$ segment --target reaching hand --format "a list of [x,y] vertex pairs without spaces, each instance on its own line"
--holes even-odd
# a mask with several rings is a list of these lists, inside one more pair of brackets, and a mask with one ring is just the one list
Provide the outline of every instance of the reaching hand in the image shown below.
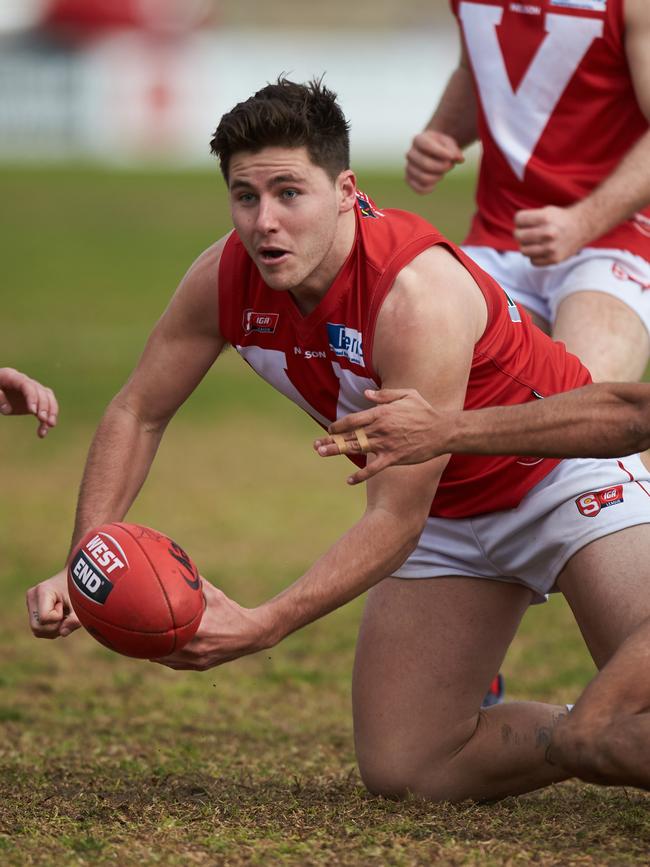
[[39,422],[37,433],[39,437],[44,438],[49,430],[56,425],[58,413],[58,403],[52,390],[44,386],[39,382],[12,368],[0,368],[0,413],[7,415],[14,415],[33,414]]
[[589,236],[585,231],[585,223],[577,209],[550,206],[537,209],[519,211],[515,216],[514,238],[518,242],[521,253],[529,258],[533,265],[542,266],[557,264],[574,255],[589,241]]
[[268,638],[267,619],[260,608],[246,609],[236,603],[207,581],[202,578],[202,588],[206,604],[204,613],[198,630],[193,639],[181,649],[166,657],[153,661],[177,670],[196,670],[203,671],[245,655],[257,652],[271,645]]
[[26,598],[30,627],[35,637],[50,639],[65,637],[78,628],[80,624],[71,606],[67,588],[67,571],[63,570],[49,579],[38,584],[27,591]]
[[376,457],[346,480],[353,485],[367,480],[389,466],[420,463],[446,453],[446,434],[449,428],[449,414],[438,412],[414,389],[384,389],[377,391],[369,390],[365,392],[366,397],[382,405],[338,419],[329,428],[329,436],[315,440],[314,448],[321,456],[326,457],[350,453],[372,453]]
[[455,139],[443,133],[431,130],[426,130],[416,135],[406,156],[406,180],[413,190],[420,194],[429,193],[445,174],[457,164],[464,162],[464,156]]

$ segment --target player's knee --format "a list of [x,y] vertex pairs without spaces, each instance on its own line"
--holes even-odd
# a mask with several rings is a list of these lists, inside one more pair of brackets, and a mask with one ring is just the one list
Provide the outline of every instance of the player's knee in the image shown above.
[[450,800],[439,781],[443,775],[442,763],[433,762],[424,764],[410,760],[400,760],[392,755],[388,760],[377,757],[371,760],[360,761],[359,766],[361,777],[366,787],[372,794],[389,798],[400,799],[410,796],[418,796],[434,801]]
[[420,729],[410,730],[406,727],[398,731],[370,728],[356,734],[357,758],[361,778],[371,793],[391,798],[403,798],[409,796],[421,797],[434,802],[459,801],[474,797],[476,786],[476,768],[470,768],[466,762],[458,760],[459,755],[472,739],[477,730],[477,718],[471,717],[443,730],[437,734],[428,727],[425,735]]

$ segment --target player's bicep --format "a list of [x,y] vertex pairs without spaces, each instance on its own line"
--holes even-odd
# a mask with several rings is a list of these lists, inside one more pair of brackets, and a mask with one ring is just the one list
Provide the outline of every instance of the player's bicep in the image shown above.
[[401,272],[385,301],[378,317],[373,350],[373,363],[381,379],[382,388],[414,388],[433,406],[442,409],[457,409],[463,406],[475,345],[485,330],[487,319],[487,306],[482,293],[472,276],[454,255],[442,246],[426,249]]
[[[469,273],[453,255],[438,246],[425,251],[401,272],[378,317],[373,354],[373,362],[384,388],[414,388],[433,406],[442,410],[461,409],[464,404],[475,344],[484,331],[487,319],[487,308],[482,293]],[[422,464],[389,468],[368,482],[369,505],[391,501],[398,508],[425,508],[434,495],[440,477],[449,458],[442,456]]]

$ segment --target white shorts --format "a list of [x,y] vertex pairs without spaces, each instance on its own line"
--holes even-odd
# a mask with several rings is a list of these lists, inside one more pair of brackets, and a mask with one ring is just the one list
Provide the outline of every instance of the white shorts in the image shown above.
[[557,577],[569,559],[588,543],[628,527],[650,523],[650,473],[637,455],[619,459],[565,459],[526,495],[517,508],[469,518],[451,519],[432,517],[428,519],[416,549],[394,575],[405,579],[459,576],[482,578],[523,585],[532,590],[537,602],[544,601],[546,593],[554,592]]
[[462,249],[498,282],[514,300],[550,323],[554,322],[560,302],[569,295],[584,290],[597,291],[615,296],[636,312],[650,333],[650,262],[639,256],[622,250],[601,248],[586,248],[564,262],[549,266],[534,266],[526,256],[516,251],[500,251],[490,247],[467,245]]

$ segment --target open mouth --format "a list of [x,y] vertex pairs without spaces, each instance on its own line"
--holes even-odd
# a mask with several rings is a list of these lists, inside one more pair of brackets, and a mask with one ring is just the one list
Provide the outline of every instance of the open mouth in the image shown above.
[[279,261],[287,255],[287,251],[285,250],[273,248],[266,248],[264,249],[260,249],[259,254],[262,261],[266,263],[273,263]]

